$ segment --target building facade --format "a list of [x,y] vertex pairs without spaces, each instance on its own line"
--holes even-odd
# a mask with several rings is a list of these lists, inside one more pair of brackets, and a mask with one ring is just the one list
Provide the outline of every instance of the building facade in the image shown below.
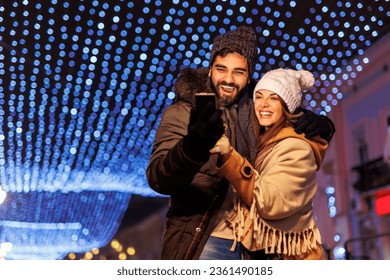
[[[342,89],[343,98],[340,103],[336,105],[328,115],[334,122],[336,127],[336,133],[331,143],[323,165],[318,175],[319,183],[319,190],[315,208],[319,225],[322,231],[324,244],[330,249],[332,259],[390,259],[390,172],[389,165],[384,156],[384,152],[388,123],[390,116],[390,51],[390,36],[386,36],[370,47],[363,58],[366,64],[355,69],[349,68],[344,69],[344,73],[356,78],[348,82]],[[329,90],[334,86],[331,84]]]

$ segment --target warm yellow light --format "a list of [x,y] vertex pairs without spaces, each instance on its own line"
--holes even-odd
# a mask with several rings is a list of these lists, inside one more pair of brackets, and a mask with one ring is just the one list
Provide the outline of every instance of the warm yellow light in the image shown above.
[[135,255],[136,251],[134,247],[128,247],[127,250],[127,254],[131,256]]
[[69,253],[68,256],[68,258],[72,260],[76,259],[76,255],[73,253]]
[[114,238],[111,242],[111,247],[115,249],[119,247],[120,245],[120,243],[115,239]]
[[84,256],[85,259],[90,260],[93,258],[93,254],[90,252],[86,252]]
[[127,255],[125,253],[121,252],[120,254],[119,252],[118,259],[121,260],[126,260],[127,259]]
[[93,248],[92,251],[93,254],[96,255],[100,253],[98,252],[100,252],[98,248]]

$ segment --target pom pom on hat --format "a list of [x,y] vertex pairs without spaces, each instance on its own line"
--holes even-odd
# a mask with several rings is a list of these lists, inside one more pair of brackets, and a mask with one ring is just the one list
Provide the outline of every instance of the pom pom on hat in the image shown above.
[[296,70],[279,68],[268,72],[262,77],[256,85],[254,91],[254,96],[257,91],[262,90],[269,90],[279,95],[284,101],[287,105],[290,113],[293,113],[296,109],[301,104],[302,92],[308,90],[313,86],[315,81],[312,73],[306,70]]
[[252,27],[242,26],[234,30],[228,31],[225,33],[218,36],[214,39],[210,57],[210,63],[212,63],[215,58],[216,53],[223,49],[231,50],[239,53],[243,55],[247,59],[249,71],[249,75],[250,77],[253,73],[257,58],[257,40],[255,32]]

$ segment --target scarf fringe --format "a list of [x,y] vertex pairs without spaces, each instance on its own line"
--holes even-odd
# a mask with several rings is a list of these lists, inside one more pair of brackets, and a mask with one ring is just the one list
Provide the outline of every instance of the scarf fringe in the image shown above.
[[269,225],[266,221],[259,216],[256,209],[255,202],[252,205],[249,211],[243,204],[236,194],[235,197],[234,209],[229,214],[227,221],[235,233],[233,246],[231,247],[231,251],[235,250],[237,242],[241,242],[250,251],[260,250],[264,249],[266,254],[281,254],[289,256],[294,256],[306,253],[312,250],[316,250],[318,245],[321,244],[321,237],[320,232],[317,226],[299,231],[282,231]]

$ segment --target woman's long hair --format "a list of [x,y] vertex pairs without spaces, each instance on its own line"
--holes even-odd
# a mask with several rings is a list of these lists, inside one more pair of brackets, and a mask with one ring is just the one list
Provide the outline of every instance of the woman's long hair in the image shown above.
[[258,152],[267,144],[269,140],[276,136],[281,130],[282,128],[292,126],[295,121],[301,116],[302,116],[302,112],[295,111],[294,113],[289,113],[287,105],[279,96],[280,103],[281,101],[283,114],[281,118],[267,131],[266,131],[264,126],[261,126],[255,115],[253,122],[254,121],[253,125],[255,134],[258,141],[256,150]]

